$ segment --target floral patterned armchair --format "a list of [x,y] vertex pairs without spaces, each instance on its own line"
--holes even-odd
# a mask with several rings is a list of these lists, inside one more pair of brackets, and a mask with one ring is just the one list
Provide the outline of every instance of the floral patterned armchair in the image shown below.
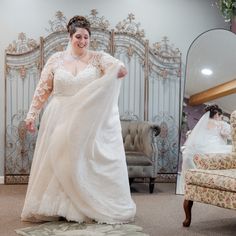
[[192,169],[187,171],[185,177],[185,199],[183,205],[185,212],[186,218],[183,223],[183,226],[186,227],[190,226],[191,222],[191,209],[194,201],[210,204],[221,207],[236,210],[236,110],[231,115],[230,124],[231,122],[232,140],[232,153],[224,154],[198,154],[194,156],[194,162],[198,169]]

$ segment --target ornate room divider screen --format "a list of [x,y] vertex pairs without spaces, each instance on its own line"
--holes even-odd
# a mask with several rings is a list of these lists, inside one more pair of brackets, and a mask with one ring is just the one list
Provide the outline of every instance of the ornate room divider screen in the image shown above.
[[[171,174],[177,174],[177,168],[179,140],[179,122],[181,79],[181,55],[178,49],[175,49],[169,45],[167,37],[163,38],[162,42],[154,43],[152,47],[144,35],[144,30],[140,30],[140,24],[135,22],[135,18],[133,14],[129,14],[127,18],[116,25],[115,29],[109,29],[109,22],[103,17],[99,17],[96,10],[92,10],[89,16],[86,17],[91,21],[92,33],[90,46],[92,50],[103,50],[122,60],[125,64],[129,72],[122,85],[119,102],[120,119],[148,120],[156,123],[161,126],[161,133],[156,140],[159,151],[159,162],[158,173]],[[20,33],[18,39],[7,47],[5,57],[5,170],[5,183],[9,184],[22,183],[27,183],[29,175],[37,134],[26,133],[24,119],[28,110],[35,88],[39,79],[42,68],[49,56],[58,51],[64,50],[68,42],[68,36],[66,30],[66,17],[58,10],[53,21],[49,21],[50,28],[46,30],[50,33],[45,38],[41,37],[39,43],[32,39],[27,39],[24,33]],[[40,116],[36,123],[39,124]]]

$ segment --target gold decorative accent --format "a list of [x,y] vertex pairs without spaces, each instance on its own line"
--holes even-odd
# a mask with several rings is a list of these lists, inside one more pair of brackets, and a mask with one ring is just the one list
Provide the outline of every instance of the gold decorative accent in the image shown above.
[[134,23],[135,17],[133,13],[130,13],[126,19],[120,22],[116,25],[117,32],[122,33],[128,33],[135,36],[136,37],[140,39],[143,39],[145,36],[144,30],[142,29],[140,29],[140,23]]
[[26,136],[26,125],[24,121],[20,121],[18,127],[18,134],[20,141],[21,145],[24,141]]
[[107,30],[109,26],[109,21],[105,19],[105,17],[104,16],[100,17],[96,16],[98,15],[98,11],[96,9],[92,9],[90,15],[85,17],[89,20],[89,21],[91,25],[92,28],[98,28],[103,30]]
[[99,46],[99,43],[96,38],[90,41],[90,46],[93,50],[97,50]]
[[167,69],[163,69],[162,71],[161,69],[161,76],[164,78],[162,79],[167,79],[168,75],[168,70]]
[[181,78],[181,68],[177,69],[176,73],[178,78]]
[[48,21],[50,26],[50,28],[48,29],[46,29],[46,31],[51,33],[53,32],[66,31],[67,19],[61,11],[57,11],[55,14],[55,18],[54,20],[50,20]]
[[124,121],[127,120],[129,121],[134,120],[139,120],[138,114],[137,116],[134,112],[130,111],[126,111],[123,115],[120,116],[120,120]]
[[41,63],[39,58],[35,63],[37,69],[40,70],[41,68]]
[[32,50],[36,48],[37,48],[38,44],[37,43],[34,39],[27,39],[25,33],[21,32],[18,36],[18,41],[15,41],[15,40],[7,47],[6,52],[9,53],[13,54],[24,53]]
[[129,59],[130,60],[134,53],[134,49],[131,44],[130,44],[127,50],[127,54]]
[[24,79],[26,75],[26,69],[24,65],[20,67],[19,70],[20,75],[22,79]]
[[6,64],[5,65],[5,69],[6,75],[8,75],[10,71],[10,66]]
[[58,44],[55,48],[56,51],[63,51],[64,50],[64,46],[62,44]]
[[28,174],[27,176],[23,175],[17,176],[13,176],[5,175],[5,183],[10,184],[27,184],[29,179],[29,178]]
[[179,63],[180,61],[180,52],[178,48],[174,49],[174,47],[172,44],[171,46],[168,44],[169,40],[166,36],[164,36],[161,42],[157,42],[153,44],[153,48],[152,49],[155,55],[159,56],[162,60],[164,62],[170,62]]
[[149,65],[148,67],[149,59],[148,61],[149,55],[149,42],[147,39],[145,42],[145,48],[144,69],[144,120],[148,121],[148,114],[149,98],[149,85],[148,81],[149,77],[149,70],[148,72]]
[[17,49],[15,48],[17,48],[16,41],[14,40],[11,45],[10,43],[6,50],[7,53],[16,53]]
[[27,44],[28,48],[33,49],[37,47],[38,46],[37,42],[33,39],[28,39]]

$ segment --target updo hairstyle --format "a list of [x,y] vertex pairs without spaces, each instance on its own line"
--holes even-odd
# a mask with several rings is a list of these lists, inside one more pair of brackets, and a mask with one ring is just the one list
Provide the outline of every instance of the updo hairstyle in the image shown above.
[[208,112],[209,110],[210,114],[209,117],[211,118],[215,117],[213,116],[218,113],[219,115],[223,115],[221,114],[223,113],[221,107],[220,109],[218,105],[208,105],[207,107],[206,105],[205,112]]
[[71,38],[72,36],[76,31],[76,28],[83,28],[87,30],[89,34],[89,36],[91,36],[90,25],[90,23],[85,17],[81,16],[76,16],[72,17],[69,21],[67,25],[67,30],[70,35]]

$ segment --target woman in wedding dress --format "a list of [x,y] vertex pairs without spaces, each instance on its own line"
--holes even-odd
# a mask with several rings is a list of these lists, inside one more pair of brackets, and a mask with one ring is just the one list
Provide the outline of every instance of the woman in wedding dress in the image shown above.
[[27,193],[21,217],[23,221],[42,221],[55,220],[59,217],[63,217],[70,221],[85,222],[94,220],[100,223],[116,224],[133,221],[136,211],[136,206],[131,197],[130,191],[118,109],[118,99],[121,80],[127,73],[123,63],[106,53],[89,50],[90,32],[90,24],[87,19],[81,16],[75,16],[69,21],[67,28],[70,36],[69,45],[66,51],[56,53],[51,56],[43,69],[39,83],[36,89],[30,109],[25,120],[27,129],[31,132],[35,132],[35,122],[46,100],[51,94],[51,99],[46,108],[42,117],[33,159]]
[[232,151],[232,145],[227,145],[227,139],[231,139],[231,132],[230,125],[226,122],[222,120],[222,110],[216,105],[210,105],[205,108],[206,113],[203,115],[194,128],[191,132],[184,145],[184,149],[182,153],[182,168],[181,173],[178,177],[177,182],[176,194],[184,194],[184,187],[185,183],[184,181],[184,177],[186,170],[196,168],[195,163],[194,165],[193,159],[194,155],[198,153],[200,154],[209,153],[228,153]]

